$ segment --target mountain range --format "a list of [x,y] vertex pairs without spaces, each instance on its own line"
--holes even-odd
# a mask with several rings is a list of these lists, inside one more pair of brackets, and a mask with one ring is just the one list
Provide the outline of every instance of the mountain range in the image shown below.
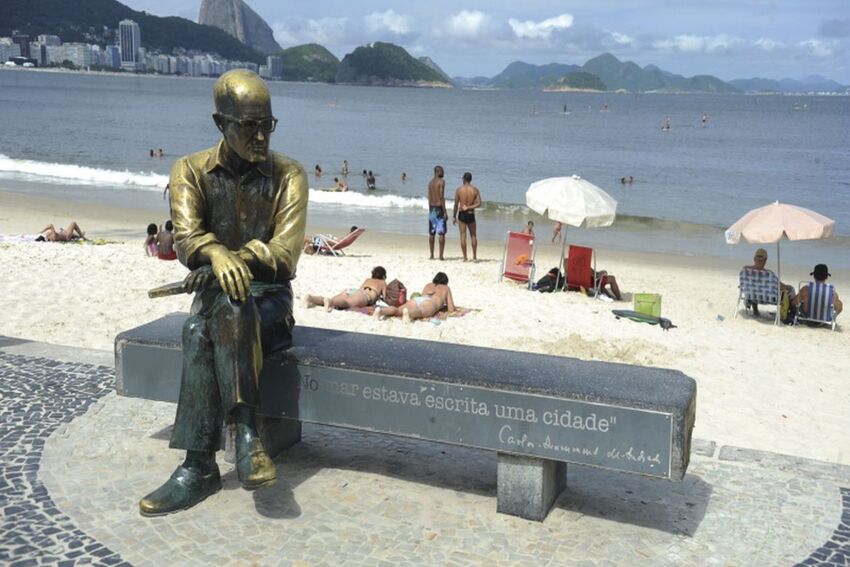
[[216,53],[228,59],[264,63],[264,54],[277,54],[284,59],[283,80],[335,82],[369,85],[422,86],[450,86],[503,89],[530,88],[573,89],[642,92],[700,92],[721,93],[744,92],[844,92],[848,87],[816,75],[799,80],[741,79],[725,82],[711,75],[684,76],[665,71],[654,65],[641,66],[631,61],[621,61],[609,53],[600,54],[581,65],[554,63],[539,65],[515,61],[494,77],[450,78],[430,57],[414,58],[402,47],[389,43],[377,42],[358,47],[341,60],[319,44],[301,45],[282,50],[274,39],[271,27],[242,0],[202,0],[199,19],[204,25],[176,17],[159,17],[133,10],[115,0],[0,0],[0,36],[8,36],[15,30],[34,36],[41,34],[59,35],[63,41],[82,41],[104,45],[115,42],[115,28],[121,19],[132,19],[141,26],[142,46],[150,50],[171,53],[182,50]]
[[838,92],[846,90],[848,86],[843,86],[834,81],[818,75],[812,75],[799,80],[787,78],[779,80],[766,79],[762,78],[744,79],[737,79],[728,82],[742,91],[747,92],[801,93],[812,92]]
[[605,53],[589,60],[581,66],[555,63],[543,65],[535,65],[519,61],[511,63],[500,73],[491,79],[480,77],[469,79],[457,77],[453,80],[460,86],[484,88],[543,88],[567,85],[566,77],[573,76],[573,82],[595,90],[623,90],[634,92],[660,91],[667,92],[715,92],[719,93],[738,92],[738,88],[710,75],[701,75],[686,77],[665,71],[653,65],[642,67],[631,61],[622,62],[610,53]]

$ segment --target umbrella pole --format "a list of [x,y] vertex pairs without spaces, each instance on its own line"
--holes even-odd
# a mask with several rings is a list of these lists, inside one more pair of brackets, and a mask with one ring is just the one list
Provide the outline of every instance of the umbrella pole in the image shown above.
[[775,321],[775,325],[780,325],[780,319],[782,300],[781,268],[780,255],[780,242],[781,241],[777,240],[777,287],[778,285],[777,294],[778,302]]
[[[565,253],[566,239],[567,226],[565,223],[563,226],[562,244],[562,248],[559,261],[558,267],[558,274],[556,277],[556,290],[559,283],[561,276],[561,270],[563,266],[564,262]],[[566,291],[566,270],[564,267],[564,278],[565,280],[564,291]]]

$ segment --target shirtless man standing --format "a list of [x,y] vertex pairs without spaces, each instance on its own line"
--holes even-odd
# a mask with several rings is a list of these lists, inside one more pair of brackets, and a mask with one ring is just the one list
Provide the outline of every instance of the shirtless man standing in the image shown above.
[[435,235],[439,235],[439,259],[444,261],[444,255],[447,214],[445,203],[445,191],[444,170],[442,166],[438,165],[434,169],[434,176],[429,183],[428,189],[429,211],[429,237],[430,259],[434,260],[434,253]]
[[472,177],[471,173],[467,172],[463,174],[463,184],[456,190],[453,209],[453,224],[457,225],[459,222],[460,238],[460,242],[464,261],[467,261],[467,238],[466,234],[468,228],[471,240],[473,260],[477,262],[477,238],[475,214],[475,209],[481,206],[481,198],[479,189],[471,184]]

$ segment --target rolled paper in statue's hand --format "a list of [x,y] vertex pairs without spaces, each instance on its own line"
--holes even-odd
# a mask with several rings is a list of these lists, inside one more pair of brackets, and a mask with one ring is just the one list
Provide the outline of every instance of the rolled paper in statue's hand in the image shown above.
[[188,293],[184,281],[179,281],[168,284],[149,290],[148,293],[149,298],[158,298]]

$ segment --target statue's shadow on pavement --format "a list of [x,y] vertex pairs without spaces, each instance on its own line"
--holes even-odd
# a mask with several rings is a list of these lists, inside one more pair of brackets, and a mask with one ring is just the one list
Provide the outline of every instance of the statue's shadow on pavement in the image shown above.
[[[278,481],[274,486],[254,492],[254,501],[258,513],[268,518],[287,519],[298,517],[302,510],[293,493],[294,489],[327,468],[379,475],[412,483],[492,498],[494,515],[496,492],[496,454],[488,451],[320,425],[304,424],[302,441],[276,457]],[[615,521],[678,535],[693,536],[703,519],[712,493],[712,486],[696,474],[687,474],[680,483],[576,465],[568,465],[567,487],[555,503],[556,508],[585,516]],[[234,472],[226,475],[225,489],[238,487]]]

